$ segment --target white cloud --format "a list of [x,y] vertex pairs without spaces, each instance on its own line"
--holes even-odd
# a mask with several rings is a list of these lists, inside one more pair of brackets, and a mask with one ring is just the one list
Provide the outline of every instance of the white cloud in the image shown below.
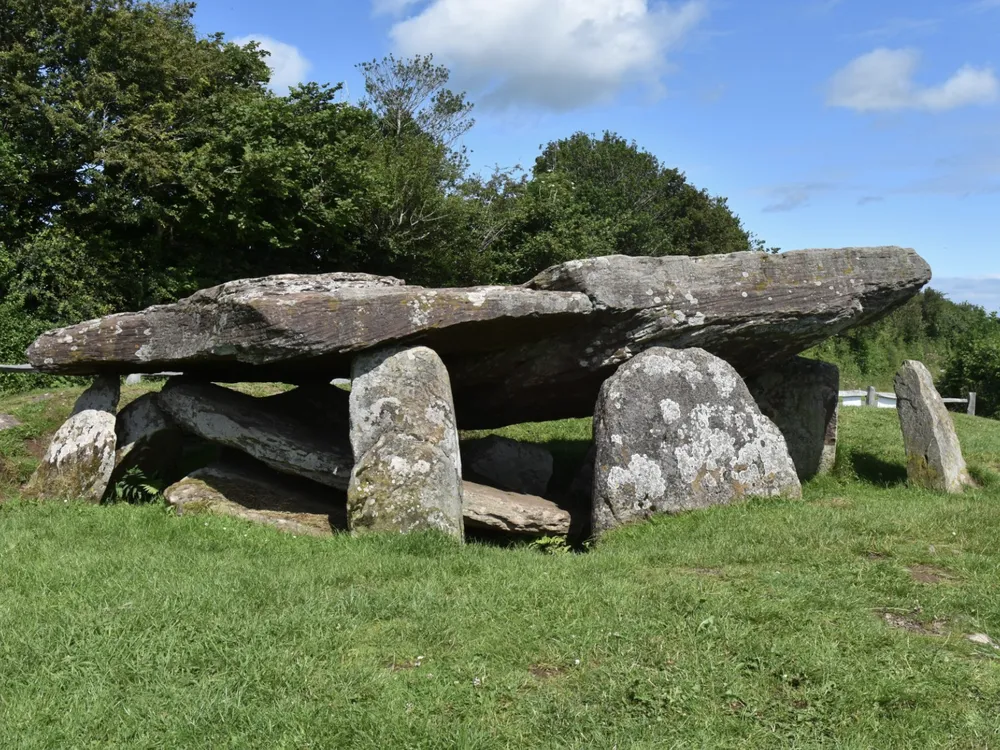
[[310,62],[305,58],[295,46],[284,43],[265,35],[252,34],[232,40],[236,44],[245,45],[251,42],[257,42],[261,48],[271,53],[264,58],[272,73],[269,88],[278,93],[286,93],[291,86],[302,82],[311,66]]
[[[528,105],[563,111],[609,100],[626,87],[640,83],[656,91],[667,64],[665,56],[707,15],[706,0],[688,0],[681,4],[651,3],[645,0],[423,0],[418,11],[394,25],[390,33],[397,52],[405,56],[431,53],[452,69],[454,85],[471,90],[483,106],[502,107]],[[376,0],[376,8],[393,2],[397,7],[400,0]]]
[[829,105],[849,108],[861,112],[913,109],[932,111],[941,111],[969,105],[993,103],[1000,98],[1000,82],[991,69],[964,66],[943,83],[935,86],[920,87],[914,82],[913,77],[919,61],[919,53],[911,49],[894,50],[881,48],[856,58],[834,75],[829,86],[827,101]]

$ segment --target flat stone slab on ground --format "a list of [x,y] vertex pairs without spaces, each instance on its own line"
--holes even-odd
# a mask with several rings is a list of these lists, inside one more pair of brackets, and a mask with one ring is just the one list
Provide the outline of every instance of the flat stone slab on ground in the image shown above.
[[588,415],[602,383],[621,364],[649,346],[701,347],[727,360],[747,377],[850,328],[875,320],[911,298],[930,278],[930,268],[914,251],[893,247],[795,251],[776,255],[758,252],[698,257],[675,256],[655,258],[611,256],[568,262],[543,272],[525,286],[431,289],[401,285],[398,280],[352,275],[285,276],[236,281],[199,292],[177,303],[109,316],[42,334],[29,349],[29,361],[42,372],[71,374],[177,371],[212,381],[328,382],[348,375],[355,354],[392,345],[425,345],[439,353],[451,373],[458,418],[464,429]]
[[177,509],[178,513],[203,512],[232,516],[270,525],[290,533],[314,536],[329,536],[338,531],[346,530],[346,499],[342,493],[320,484],[274,472],[263,465],[246,460],[227,460],[196,471],[166,489],[164,494],[168,503]]
[[536,496],[504,491],[496,488],[465,481],[463,485],[463,512],[466,529],[481,529],[511,534],[537,536],[543,535],[566,536],[570,529],[570,514],[553,502]]
[[23,423],[12,415],[6,414],[0,414],[0,431],[7,430],[21,425]]

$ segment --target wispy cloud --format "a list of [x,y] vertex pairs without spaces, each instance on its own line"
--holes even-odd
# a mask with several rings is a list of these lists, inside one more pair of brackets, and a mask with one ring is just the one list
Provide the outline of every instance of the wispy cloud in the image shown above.
[[1000,8],[1000,0],[978,0],[969,5],[968,9],[974,12],[983,12],[995,9]]
[[884,196],[871,195],[859,197],[857,201],[857,205],[862,206],[867,205],[872,203],[881,202],[885,200]]
[[954,302],[967,302],[978,305],[992,311],[1000,311],[1000,275],[986,275],[975,277],[935,277],[929,286],[943,293]]
[[390,34],[397,52],[407,55],[432,53],[452,68],[455,85],[474,91],[481,106],[500,108],[526,106],[561,111],[609,101],[625,88],[638,85],[657,92],[661,78],[670,68],[666,56],[688,39],[708,13],[708,0],[688,0],[672,3],[643,0],[501,0],[432,0],[415,4],[402,0],[377,0],[374,7],[410,13],[393,25]]
[[826,182],[802,182],[771,187],[767,191],[772,197],[772,202],[764,206],[763,211],[769,213],[790,211],[807,206],[814,195],[819,192],[825,192],[838,188],[838,184]]
[[994,103],[1000,98],[1000,82],[991,69],[964,66],[943,83],[931,86],[919,86],[914,81],[914,75],[919,62],[919,53],[912,49],[891,49],[881,48],[856,58],[832,77],[828,90],[827,103],[832,106],[844,107],[861,112],[887,111],[911,109],[931,111],[943,111],[970,105]]
[[852,35],[854,38],[867,39],[887,39],[903,35],[913,35],[933,33],[940,25],[940,19],[893,18],[880,26],[865,30]]
[[235,44],[244,45],[254,42],[258,43],[261,48],[269,53],[264,59],[271,70],[270,88],[277,93],[286,93],[291,86],[303,82],[311,64],[295,46],[274,39],[266,35],[250,34],[233,40]]

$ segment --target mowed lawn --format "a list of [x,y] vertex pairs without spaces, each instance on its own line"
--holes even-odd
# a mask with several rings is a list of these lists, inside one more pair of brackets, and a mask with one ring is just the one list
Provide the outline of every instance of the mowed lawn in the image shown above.
[[[534,547],[459,546],[437,535],[297,538],[227,518],[171,515],[161,506],[40,504],[11,499],[0,507],[0,748],[652,748],[679,747],[1000,748],[1000,649],[965,638],[970,634],[1000,635],[1000,423],[958,415],[956,421],[969,461],[984,487],[956,498],[906,488],[899,423],[893,410],[843,409],[837,475],[806,485],[804,501],[756,501],[652,521],[608,534],[587,552],[546,554]],[[65,413],[75,392],[57,392],[55,397],[19,396],[0,403],[26,423],[0,435],[7,491],[30,471],[45,435]],[[553,443],[564,461],[578,453],[589,426],[581,421],[509,429],[511,435]]]

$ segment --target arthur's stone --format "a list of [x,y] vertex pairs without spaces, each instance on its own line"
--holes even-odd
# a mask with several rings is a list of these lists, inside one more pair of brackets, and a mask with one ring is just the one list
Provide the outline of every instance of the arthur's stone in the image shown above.
[[422,529],[436,529],[463,538],[461,463],[450,381],[447,370],[437,354],[425,347],[389,349],[360,355],[354,364],[350,397],[350,433],[355,462],[348,491],[348,517],[352,530],[405,532]]
[[836,365],[800,357],[796,357],[745,381],[750,392],[763,414],[773,421],[784,436],[789,452],[801,481],[833,470],[836,455],[839,397],[839,370]]
[[760,411],[737,372],[726,362],[700,349],[673,350],[655,346],[625,363],[602,387],[595,411],[595,438],[596,452],[593,499],[593,526],[596,533],[658,513],[697,509],[753,496],[800,497],[801,487],[781,432]]
[[951,417],[934,385],[932,375],[922,363],[910,360],[903,363],[895,377],[896,404],[902,430],[907,459],[908,480],[916,486],[952,493],[961,492],[964,487],[972,484]]
[[176,303],[107,317],[48,332],[33,343],[27,356],[34,367],[49,373],[80,374],[176,371],[213,381],[324,382],[347,375],[356,354],[392,346],[427,345],[440,355],[451,373],[459,421],[466,429],[591,414],[601,384],[622,363],[650,346],[701,347],[725,359],[745,376],[752,376],[838,333],[881,317],[913,296],[930,278],[930,268],[913,250],[891,247],[795,251],[776,255],[752,252],[696,257],[657,257],[608,256],[565,263],[546,270],[524,286],[433,289],[403,285],[398,280],[358,275],[281,276],[235,281],[208,289]]
[[113,491],[116,483],[120,481],[130,469],[138,469],[146,480],[158,479],[168,481],[173,479],[181,455],[183,444],[183,434],[158,405],[158,393],[147,393],[134,400],[121,410],[117,417],[116,428],[116,447],[115,466],[108,488],[109,493]]

